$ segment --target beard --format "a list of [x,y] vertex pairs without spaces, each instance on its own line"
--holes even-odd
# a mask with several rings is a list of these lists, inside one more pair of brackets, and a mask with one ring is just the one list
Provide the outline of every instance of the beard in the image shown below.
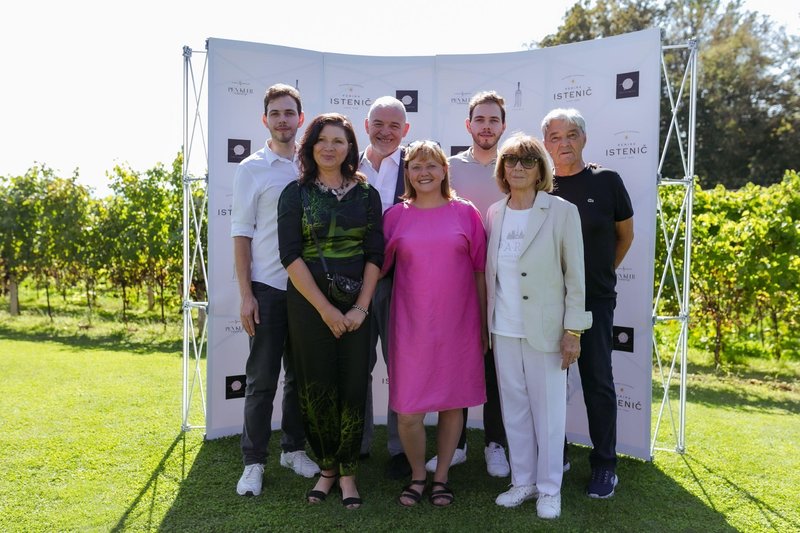
[[473,136],[473,142],[477,145],[482,149],[486,150],[490,150],[496,147],[499,140],[499,136],[485,137],[477,136]]

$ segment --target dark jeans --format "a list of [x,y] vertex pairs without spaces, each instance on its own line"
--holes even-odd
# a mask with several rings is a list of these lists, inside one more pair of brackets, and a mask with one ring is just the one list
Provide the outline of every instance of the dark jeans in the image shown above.
[[587,412],[589,434],[593,447],[589,457],[591,467],[615,468],[617,462],[616,449],[617,399],[612,369],[613,327],[613,319],[616,300],[612,298],[586,298],[586,309],[592,312],[593,320],[592,327],[583,333],[581,340],[581,353],[578,362],[583,394]]
[[[507,449],[507,441],[502,416],[494,357],[491,349],[484,355],[486,388],[487,400],[483,407],[483,418],[485,446],[492,442],[498,443]],[[465,407],[463,411],[464,422],[461,436],[457,448],[464,449],[466,442],[467,416],[468,411]]]
[[[361,454],[369,453],[373,437],[374,427],[372,388],[372,373],[377,362],[377,345],[380,340],[384,362],[388,365],[388,326],[392,287],[392,277],[386,277],[379,280],[372,300],[371,309],[372,325],[371,329],[369,363],[369,372],[365,413],[365,420],[364,433],[361,445]],[[387,407],[387,446],[390,457],[403,452],[403,448],[399,436],[397,425],[397,414]]]
[[[252,289],[259,306],[260,324],[256,325],[255,335],[249,339],[250,351],[246,364],[246,381],[243,430],[241,438],[241,447],[244,464],[265,463],[271,431],[272,411],[288,332],[286,292],[259,282],[252,282]],[[283,433],[281,443],[283,451],[290,452],[305,449],[305,439],[294,377],[290,369],[286,367],[283,392],[281,427]]]
[[[357,468],[364,423],[364,412],[368,369],[370,330],[370,315],[358,330],[346,333],[337,339],[322,319],[319,313],[290,282],[287,291],[287,298],[289,322],[290,365],[295,373],[300,404],[307,438],[322,470],[337,468],[341,475],[353,475]],[[323,275],[314,277],[320,287],[327,286],[327,281]],[[345,313],[350,306],[344,306],[339,309]]]

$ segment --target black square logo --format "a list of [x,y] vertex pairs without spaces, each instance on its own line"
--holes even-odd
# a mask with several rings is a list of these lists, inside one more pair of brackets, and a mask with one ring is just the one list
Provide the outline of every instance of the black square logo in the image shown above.
[[450,156],[453,156],[458,154],[469,149],[469,146],[465,146],[453,145],[450,149]]
[[401,101],[404,105],[407,112],[418,112],[418,90],[396,90],[396,98]]
[[226,376],[226,388],[225,399],[245,398],[246,375],[235,375],[233,376]]
[[639,96],[639,71],[617,74],[616,79],[616,99],[630,98]]
[[619,351],[634,353],[634,330],[632,327],[616,326],[613,326],[613,349]]
[[242,139],[228,139],[228,144],[227,161],[230,163],[239,163],[250,155],[251,145],[251,141]]

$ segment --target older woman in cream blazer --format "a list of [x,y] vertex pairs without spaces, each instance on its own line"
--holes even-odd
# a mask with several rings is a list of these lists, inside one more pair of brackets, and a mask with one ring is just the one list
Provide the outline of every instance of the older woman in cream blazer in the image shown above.
[[485,274],[487,283],[487,314],[497,370],[503,418],[508,438],[512,478],[512,488],[496,497],[497,505],[512,507],[537,497],[537,514],[542,518],[558,518],[561,508],[560,494],[566,410],[566,368],[580,357],[580,333],[591,326],[591,313],[585,311],[585,284],[582,236],[578,209],[572,204],[549,194],[553,187],[553,177],[544,146],[534,137],[518,134],[504,142],[497,159],[495,178],[507,197],[491,206],[487,213],[488,250]]

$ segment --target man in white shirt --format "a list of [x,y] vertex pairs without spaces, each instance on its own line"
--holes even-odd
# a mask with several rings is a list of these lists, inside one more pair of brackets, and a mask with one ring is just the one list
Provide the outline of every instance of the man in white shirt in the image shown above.
[[[365,120],[365,128],[371,142],[364,151],[358,169],[366,175],[369,183],[379,191],[384,212],[400,200],[400,196],[404,193],[403,149],[399,146],[411,127],[407,122],[405,106],[396,97],[384,96],[374,101]],[[368,383],[365,426],[361,449],[361,457],[368,457],[373,435],[372,371],[377,361],[377,343],[380,338],[384,361],[388,361],[388,318],[392,285],[391,276],[386,276],[378,282],[372,302],[372,331],[370,361],[370,377]],[[392,479],[401,479],[411,474],[411,470],[397,432],[397,415],[387,407],[387,446],[390,458],[387,468],[387,476]]]
[[[292,86],[277,83],[266,90],[262,122],[272,135],[263,148],[245,159],[238,166],[234,177],[231,234],[234,241],[234,257],[241,298],[241,322],[249,337],[250,352],[246,364],[246,381],[243,430],[241,440],[244,471],[237,485],[237,494],[257,496],[261,493],[264,469],[271,430],[272,411],[288,333],[286,298],[287,274],[279,259],[277,229],[277,206],[279,197],[286,185],[297,178],[299,171],[296,160],[296,134],[304,119],[299,92]],[[286,368],[281,425],[282,431],[280,464],[305,477],[313,477],[320,469],[305,453],[305,436],[293,374]]]
[[[469,114],[465,121],[466,130],[472,137],[471,148],[448,158],[451,185],[459,196],[471,201],[485,218],[488,207],[505,196],[494,179],[494,174],[498,143],[506,128],[504,98],[493,91],[482,91],[472,97],[469,104]],[[488,473],[495,477],[507,477],[510,473],[510,468],[505,452],[507,441],[501,411],[493,353],[489,350],[485,356],[485,370],[487,401],[483,407],[483,418],[485,441],[484,455]],[[466,435],[467,412],[465,408],[463,430],[458,446],[451,461],[451,466],[465,462],[467,458]],[[435,472],[438,458],[434,457],[425,465],[428,471]]]

